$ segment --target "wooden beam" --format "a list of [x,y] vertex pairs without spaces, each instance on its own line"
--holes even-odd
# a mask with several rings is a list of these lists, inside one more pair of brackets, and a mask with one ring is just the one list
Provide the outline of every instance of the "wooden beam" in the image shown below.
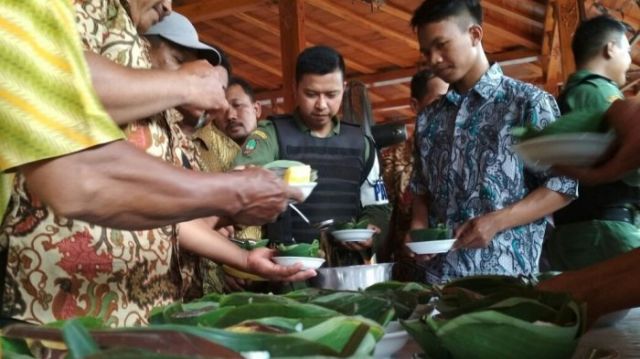
[[486,21],[485,20],[482,27],[486,30],[490,31],[499,37],[510,41],[516,44],[525,46],[531,49],[539,50],[541,46],[540,42],[533,41],[528,38],[521,35],[507,30],[500,26],[495,25]]
[[[260,29],[277,37],[280,38],[280,29],[262,20],[250,15],[244,14],[236,14],[235,17],[250,24],[259,28]],[[348,70],[353,70],[358,72],[367,74],[375,72],[375,70],[349,58],[345,57],[345,62]],[[310,47],[315,45],[314,43],[307,41],[305,46]]]
[[233,66],[232,71],[234,76],[239,76],[247,81],[253,85],[254,91],[259,88],[268,89],[272,89],[274,85],[273,81],[269,81],[264,79],[260,76],[255,76],[255,72],[242,69],[238,66]]
[[240,60],[259,68],[280,78],[282,77],[281,71],[274,67],[269,65],[264,62],[249,55],[226,44],[218,42],[210,35],[206,33],[199,34],[201,40],[205,42],[214,44],[222,48],[225,52],[231,56],[238,58]]
[[510,50],[497,53],[488,53],[486,54],[489,61],[494,62],[504,63],[510,61],[532,58],[533,57],[537,57],[540,55],[538,51],[526,48],[520,48],[518,49]]
[[304,0],[279,0],[279,13],[281,56],[283,79],[283,86],[284,108],[285,112],[292,112],[295,107],[295,69],[297,56],[305,47],[306,42],[304,30],[305,15],[304,12]]
[[177,12],[187,17],[193,24],[200,22],[222,17],[233,15],[252,10],[263,5],[267,5],[271,2],[267,0],[235,0],[231,1],[225,0],[199,0],[185,5],[177,6],[173,9]]
[[544,89],[555,96],[558,96],[558,85],[562,78],[561,73],[561,55],[559,41],[559,31],[557,21],[554,15],[555,9],[553,2],[550,1],[546,9],[543,38],[542,55],[542,64],[544,85]]
[[396,99],[379,102],[373,103],[372,106],[373,111],[387,111],[391,109],[410,107],[409,98],[400,98]]
[[368,19],[355,12],[328,0],[306,0],[306,2],[315,7],[330,13],[342,19],[353,23],[363,27],[364,28],[373,30],[388,38],[398,41],[408,46],[413,49],[417,50],[419,49],[419,45],[415,37],[409,35],[389,28],[383,25]]
[[378,49],[370,44],[364,44],[358,39],[349,36],[348,33],[338,31],[331,29],[325,25],[309,20],[307,20],[306,24],[309,28],[330,38],[348,45],[354,49],[374,57],[388,62],[391,64],[403,67],[411,66],[410,61],[405,61],[398,57],[389,54],[384,51]]
[[566,78],[575,71],[574,59],[571,48],[572,35],[577,27],[579,20],[579,12],[576,0],[556,0],[555,5],[554,12],[559,29],[559,37],[561,56],[561,65],[563,78]]
[[257,39],[255,36],[251,36],[245,33],[235,29],[225,24],[218,22],[208,22],[212,33],[219,33],[224,34],[233,38],[239,42],[261,51],[279,58],[281,54],[278,48],[262,41]]
[[526,16],[518,12],[508,9],[493,2],[489,0],[484,0],[482,3],[483,8],[489,10],[497,15],[522,23],[526,24],[538,29],[543,29],[543,23],[536,20],[530,16]]

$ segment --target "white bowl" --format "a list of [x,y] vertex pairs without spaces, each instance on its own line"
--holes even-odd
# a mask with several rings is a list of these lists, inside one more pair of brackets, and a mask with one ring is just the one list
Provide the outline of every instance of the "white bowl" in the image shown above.
[[365,241],[372,237],[374,230],[368,229],[348,229],[344,230],[339,230],[331,232],[335,239],[346,242],[356,242]]
[[615,139],[615,135],[611,132],[607,133],[579,133],[550,135],[532,139],[525,141],[513,146],[514,151],[520,156],[528,167],[537,170],[546,170],[555,165],[578,166],[585,167],[593,165],[597,163],[607,151]]
[[289,184],[291,187],[299,189],[303,194],[303,201],[306,200],[316,186],[318,182],[311,182],[307,183],[299,183]]
[[409,339],[409,333],[401,327],[397,322],[390,322],[388,326],[385,329],[385,334],[375,347],[374,356],[376,358],[388,358],[402,349]]
[[320,267],[326,260],[322,258],[312,257],[287,256],[276,256],[272,259],[277,263],[284,266],[291,266],[297,263],[302,263],[303,267],[302,268],[303,270],[312,269],[316,269]]
[[420,255],[423,254],[431,254],[444,253],[448,252],[451,248],[456,239],[448,239],[444,240],[425,241],[415,242],[409,242],[405,244],[415,253]]

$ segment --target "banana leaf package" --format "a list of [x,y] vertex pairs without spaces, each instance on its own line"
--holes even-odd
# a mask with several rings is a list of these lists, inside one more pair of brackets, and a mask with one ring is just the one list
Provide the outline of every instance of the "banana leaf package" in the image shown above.
[[321,257],[320,244],[317,239],[310,243],[301,243],[290,245],[279,244],[276,248],[279,256],[305,257]]
[[537,129],[531,126],[527,127],[513,128],[512,133],[523,141],[531,139],[550,135],[576,133],[603,133],[608,130],[608,126],[604,118],[604,112],[600,111],[583,111],[573,111],[562,116],[552,123],[542,129]]
[[346,222],[336,225],[336,229],[339,230],[363,229],[367,229],[369,224],[369,220],[367,219],[363,219],[359,221],[358,221],[354,219],[349,220],[351,221]]
[[583,309],[569,295],[539,291],[526,281],[511,277],[489,276],[467,278],[452,282],[441,289],[439,293],[440,299],[437,306],[438,314],[425,316],[418,320],[402,321],[403,325],[430,358],[477,358],[481,359],[498,358],[570,358],[575,349],[578,337],[583,333],[582,321]]
[[410,235],[412,242],[432,241],[437,240],[444,240],[453,238],[452,230],[441,224],[436,227],[432,228],[411,230]]

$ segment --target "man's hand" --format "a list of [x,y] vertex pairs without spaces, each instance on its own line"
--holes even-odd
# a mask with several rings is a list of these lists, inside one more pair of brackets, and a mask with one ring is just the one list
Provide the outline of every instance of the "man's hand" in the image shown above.
[[229,105],[227,101],[225,92],[226,82],[220,66],[213,67],[207,60],[199,60],[183,64],[178,71],[184,75],[188,87],[183,109],[188,109],[191,114],[196,118],[200,116],[203,110],[207,110],[210,113],[223,113],[228,109]]
[[247,259],[247,268],[249,272],[256,274],[268,279],[280,281],[299,281],[308,279],[315,276],[317,273],[313,270],[301,270],[302,266],[300,263],[292,266],[284,266],[274,263],[271,259],[277,251],[266,248],[256,248],[249,252]]
[[555,172],[577,179],[587,185],[592,185],[615,181],[619,179],[629,172],[640,167],[640,127],[640,121],[636,118],[640,112],[640,101],[636,99],[630,99],[628,100],[621,100],[614,102],[605,115],[610,126],[616,131],[618,147],[612,153],[610,157],[601,164],[592,168],[559,166],[554,168]]
[[224,276],[224,284],[226,291],[231,292],[236,292],[245,291],[245,289],[248,285],[248,281],[233,276],[229,274],[225,273]]
[[260,225],[275,221],[279,214],[283,212],[287,207],[289,200],[302,201],[302,193],[297,189],[290,187],[271,171],[256,167],[251,167],[243,170],[230,172],[237,189],[237,199],[241,208],[238,212],[231,216],[231,220],[235,223],[247,225]]
[[473,249],[486,248],[494,237],[502,229],[499,227],[498,214],[496,212],[476,217],[464,223],[456,229],[454,236],[456,240],[453,245],[452,249],[466,248]]

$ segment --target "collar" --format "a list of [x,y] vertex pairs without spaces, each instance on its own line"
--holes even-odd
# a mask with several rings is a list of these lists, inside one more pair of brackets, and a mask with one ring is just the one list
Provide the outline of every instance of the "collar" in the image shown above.
[[[297,126],[301,132],[310,134],[311,132],[310,128],[306,125],[302,119],[297,107],[293,114],[294,119]],[[332,118],[333,127],[330,133],[330,136],[335,136],[340,134],[340,120],[337,115]]]
[[[500,66],[496,63],[487,70],[471,90],[475,92],[486,100],[492,97],[495,90],[501,83],[504,76]],[[458,106],[460,106],[465,96],[459,93],[454,89],[452,88],[446,95],[447,100]]]

